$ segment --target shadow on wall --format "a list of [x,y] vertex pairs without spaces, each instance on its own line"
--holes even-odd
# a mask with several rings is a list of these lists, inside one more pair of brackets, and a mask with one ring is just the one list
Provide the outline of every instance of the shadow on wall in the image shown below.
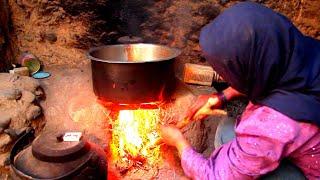
[[91,14],[89,17],[88,21],[90,21],[89,36],[79,37],[79,48],[87,48],[86,46],[102,44],[113,44],[117,43],[117,39],[122,36],[141,36],[140,25],[148,19],[149,15],[147,8],[153,4],[155,0],[98,0],[94,1],[72,0],[61,1],[61,5],[66,12],[72,16],[79,16],[80,14],[87,13]]
[[10,38],[11,26],[9,11],[7,0],[0,0],[0,72],[3,72],[9,69],[13,58],[13,56]]

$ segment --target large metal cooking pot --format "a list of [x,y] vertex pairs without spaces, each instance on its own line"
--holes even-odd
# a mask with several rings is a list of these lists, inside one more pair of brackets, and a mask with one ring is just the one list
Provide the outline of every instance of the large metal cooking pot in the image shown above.
[[126,44],[122,45],[113,45],[94,48],[89,50],[88,56],[91,61],[93,85],[94,92],[98,98],[104,102],[108,102],[120,104],[134,104],[154,102],[163,100],[171,94],[173,82],[175,78],[173,64],[175,58],[180,54],[180,50],[161,45],[149,44]]

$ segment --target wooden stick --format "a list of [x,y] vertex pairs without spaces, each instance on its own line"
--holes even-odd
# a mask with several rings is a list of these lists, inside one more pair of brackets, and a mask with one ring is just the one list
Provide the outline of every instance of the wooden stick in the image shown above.
[[[209,115],[214,116],[226,116],[227,114],[227,112],[223,110],[219,109],[215,109],[211,111],[210,114],[206,114],[209,116]],[[192,122],[192,120],[186,118],[181,121],[177,122],[177,124],[175,126],[180,129],[184,128],[186,126]],[[198,114],[194,115],[197,116],[197,115]]]

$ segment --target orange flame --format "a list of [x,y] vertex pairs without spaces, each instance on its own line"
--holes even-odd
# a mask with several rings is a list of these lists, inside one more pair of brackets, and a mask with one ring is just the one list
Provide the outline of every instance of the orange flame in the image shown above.
[[160,161],[160,146],[156,144],[160,138],[157,130],[160,122],[160,109],[138,109],[136,110],[120,110],[119,115],[113,125],[112,130],[113,131],[112,135],[111,144],[110,144],[113,157],[114,161],[119,161],[123,163],[129,163],[129,161],[139,160],[151,164],[153,164]]

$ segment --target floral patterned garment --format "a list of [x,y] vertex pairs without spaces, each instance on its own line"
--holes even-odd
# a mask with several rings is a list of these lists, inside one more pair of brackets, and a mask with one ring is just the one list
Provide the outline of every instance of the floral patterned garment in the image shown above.
[[186,175],[194,179],[245,179],[257,178],[276,169],[283,158],[287,158],[301,169],[308,179],[320,179],[320,129],[315,125],[307,123],[295,121],[275,110],[266,106],[254,105],[250,103],[247,107],[240,120],[235,127],[236,137],[235,139],[215,150],[208,159],[204,158],[201,154],[195,152],[192,148],[188,148],[183,151],[181,159],[183,169]]

